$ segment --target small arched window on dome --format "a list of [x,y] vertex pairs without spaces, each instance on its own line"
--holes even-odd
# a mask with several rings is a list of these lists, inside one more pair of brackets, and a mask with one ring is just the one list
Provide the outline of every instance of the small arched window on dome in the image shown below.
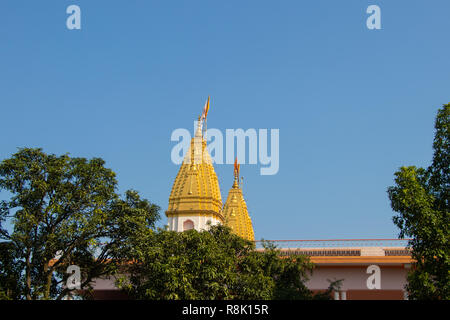
[[185,231],[189,230],[194,229],[194,224],[192,220],[187,220],[183,222],[183,231]]

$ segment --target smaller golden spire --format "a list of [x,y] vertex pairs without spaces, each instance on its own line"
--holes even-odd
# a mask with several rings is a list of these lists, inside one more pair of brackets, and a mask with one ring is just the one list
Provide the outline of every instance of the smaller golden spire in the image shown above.
[[225,225],[231,228],[232,232],[239,236],[248,240],[254,240],[254,233],[253,229],[252,224],[242,192],[242,190],[239,185],[240,164],[238,163],[236,158],[234,166],[234,182],[232,187],[229,192],[228,197],[223,210],[223,214],[225,221]]

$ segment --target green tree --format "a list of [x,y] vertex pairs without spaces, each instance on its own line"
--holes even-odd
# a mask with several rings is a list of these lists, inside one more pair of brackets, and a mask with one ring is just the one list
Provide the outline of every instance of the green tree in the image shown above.
[[126,275],[118,279],[118,286],[126,290],[131,298],[138,299],[198,299],[202,300],[211,299],[322,299],[330,297],[331,290],[335,289],[335,284],[324,294],[314,296],[305,284],[313,267],[306,256],[294,256],[286,258],[281,258],[278,250],[273,246],[266,244],[264,250],[256,250],[253,242],[245,240],[231,233],[229,228],[221,225],[211,226],[209,230],[200,232],[193,230],[178,232],[162,230],[151,235],[146,240],[135,244],[127,257],[130,262],[122,271]]
[[23,288],[22,274],[21,270],[23,269],[22,263],[18,258],[18,253],[13,243],[9,242],[0,242],[0,300],[20,299]]
[[[0,237],[10,243],[20,270],[21,297],[28,299],[60,299],[73,291],[64,286],[67,277],[66,268],[73,263],[81,268],[82,278],[82,289],[78,294],[89,295],[91,279],[114,273],[121,262],[116,258],[129,248],[130,244],[151,233],[159,216],[159,207],[140,197],[136,191],[127,191],[123,200],[116,193],[117,183],[113,170],[104,167],[104,161],[98,157],[88,160],[84,158],[73,158],[66,155],[59,156],[46,154],[40,149],[25,148],[0,163],[0,190],[6,190],[11,198],[0,202]],[[6,255],[1,259],[9,276],[15,277]],[[12,229],[8,231],[8,222]]]
[[393,220],[400,230],[400,238],[411,237],[409,244],[412,250],[412,256],[415,261],[408,276],[407,290],[411,299],[450,299],[449,230],[449,198],[450,176],[450,103],[442,107],[438,112],[435,124],[435,134],[433,146],[434,152],[432,164],[426,169],[413,166],[403,167],[395,174],[395,185],[388,188],[388,193],[392,208],[398,215],[394,216]]

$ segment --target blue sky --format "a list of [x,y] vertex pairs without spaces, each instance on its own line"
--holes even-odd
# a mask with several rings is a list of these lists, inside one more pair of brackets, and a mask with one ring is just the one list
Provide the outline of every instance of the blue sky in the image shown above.
[[[260,165],[241,165],[241,172],[245,179],[244,192],[257,239],[391,238],[397,235],[386,190],[393,182],[393,173],[402,165],[428,166],[431,161],[434,117],[441,104],[450,102],[450,18],[450,2],[446,0],[422,1],[343,0],[279,1],[106,1],[50,0],[40,1],[2,0],[0,4],[0,159],[7,158],[21,147],[42,147],[45,152],[84,157],[102,157],[117,174],[120,192],[133,188],[166,210],[172,183],[179,168],[170,161],[170,152],[175,143],[170,141],[171,132],[179,127],[191,130],[207,96],[211,95],[211,107],[208,117],[208,127],[223,130],[230,128],[280,128],[280,170],[275,176],[260,176]],[[233,165],[216,165],[224,202],[233,181]],[[73,3],[81,7],[82,30],[66,29],[66,8]],[[366,8],[372,4],[380,5],[382,30],[368,30]]]

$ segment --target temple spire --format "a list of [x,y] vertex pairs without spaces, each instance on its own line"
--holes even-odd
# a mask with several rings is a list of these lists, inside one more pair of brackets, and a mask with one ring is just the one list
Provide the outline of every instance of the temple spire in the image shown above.
[[225,225],[231,228],[232,232],[237,235],[245,239],[254,241],[254,233],[251,219],[248,212],[246,203],[243,196],[242,190],[239,185],[240,164],[238,163],[236,157],[234,165],[234,182],[232,187],[229,192],[226,202],[223,209],[223,214],[225,221]]
[[206,141],[203,136],[202,125],[206,118],[209,106],[209,98],[202,114],[198,118],[195,129],[195,135],[191,140],[190,147],[186,155],[175,179],[169,199],[169,203],[167,211],[165,212],[168,219],[169,230],[176,231],[185,231],[193,228],[197,230],[205,230],[209,228],[209,222],[213,225],[223,223],[222,206],[222,202],[218,180],[213,166],[211,157],[208,152],[206,146]]

